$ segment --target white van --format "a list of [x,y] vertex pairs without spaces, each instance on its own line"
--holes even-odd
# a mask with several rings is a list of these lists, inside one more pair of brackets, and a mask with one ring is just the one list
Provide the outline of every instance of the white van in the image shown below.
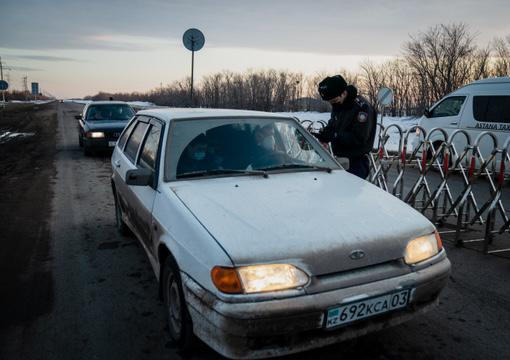
[[[428,133],[434,128],[443,128],[449,135],[457,129],[463,129],[470,135],[472,145],[480,132],[491,131],[497,139],[498,147],[502,148],[510,135],[510,77],[501,77],[479,80],[467,85],[447,95],[428,110],[420,119],[418,124]],[[486,137],[480,142],[480,151],[486,159],[493,149],[492,141]],[[463,135],[457,134],[453,143],[459,154],[465,149],[466,141]],[[443,140],[443,135],[436,131],[430,139],[436,150]],[[418,136],[413,145],[417,147]]]

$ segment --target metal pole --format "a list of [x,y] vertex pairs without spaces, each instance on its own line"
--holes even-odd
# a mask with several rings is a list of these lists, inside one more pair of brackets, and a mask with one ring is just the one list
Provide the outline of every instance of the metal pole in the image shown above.
[[193,91],[194,73],[194,50],[192,50],[192,56],[191,73],[191,104],[193,107]]

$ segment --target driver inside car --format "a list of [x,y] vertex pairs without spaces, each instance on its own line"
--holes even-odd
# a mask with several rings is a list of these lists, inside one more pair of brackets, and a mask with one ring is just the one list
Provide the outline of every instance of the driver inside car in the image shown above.
[[274,125],[266,125],[262,127],[258,126],[253,132],[256,146],[252,164],[251,163],[253,169],[262,169],[291,162],[291,158],[282,151],[278,150],[276,145],[275,130]]

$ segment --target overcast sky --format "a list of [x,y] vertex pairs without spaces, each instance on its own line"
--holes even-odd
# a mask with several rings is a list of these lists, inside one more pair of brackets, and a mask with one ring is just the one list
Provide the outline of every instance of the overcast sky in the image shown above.
[[22,75],[28,75],[29,82],[38,81],[43,89],[59,97],[75,97],[93,94],[100,90],[111,91],[144,91],[189,76],[191,55],[182,45],[182,34],[187,28],[196,27],[204,31],[206,42],[204,48],[196,54],[196,77],[222,70],[242,71],[267,68],[286,69],[311,74],[321,71],[335,72],[341,69],[356,70],[358,63],[366,57],[379,62],[400,54],[402,45],[410,36],[439,23],[464,22],[477,34],[477,41],[484,45],[494,38],[509,35],[510,0],[452,0],[448,1],[382,0],[347,1],[343,0],[310,1],[270,0],[247,1],[221,0],[202,1],[186,0],[85,1],[67,0],[2,0],[0,23],[0,57],[12,70],[7,72],[13,87],[20,88]]

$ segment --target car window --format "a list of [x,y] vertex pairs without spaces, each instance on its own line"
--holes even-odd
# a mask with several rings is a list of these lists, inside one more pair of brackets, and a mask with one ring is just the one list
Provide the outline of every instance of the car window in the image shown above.
[[127,104],[100,104],[98,105],[93,105],[89,106],[86,116],[86,121],[116,121],[114,120],[124,121],[128,120],[134,116],[135,114],[134,110]]
[[454,116],[458,115],[460,111],[465,100],[465,96],[453,96],[445,99],[431,110],[429,118],[443,117],[450,116]]
[[473,103],[473,113],[475,120],[482,122],[510,123],[510,96],[474,96]]
[[161,132],[161,128],[155,125],[151,125],[143,145],[140,156],[139,161],[139,165],[144,168],[149,169],[154,171],[155,169],[156,160],[160,139]]
[[124,151],[127,157],[133,162],[135,161],[138,150],[148,125],[147,123],[142,122],[138,121],[131,135],[128,140]]
[[239,174],[251,171],[306,171],[317,166],[321,167],[338,168],[338,166],[321,145],[294,121],[280,118],[208,118],[198,119],[175,120],[166,148],[165,165],[165,180],[171,180],[201,176],[221,176],[227,174]]
[[118,141],[118,147],[122,150],[124,146],[134,127],[137,122],[136,119],[131,122],[130,123],[121,136]]

